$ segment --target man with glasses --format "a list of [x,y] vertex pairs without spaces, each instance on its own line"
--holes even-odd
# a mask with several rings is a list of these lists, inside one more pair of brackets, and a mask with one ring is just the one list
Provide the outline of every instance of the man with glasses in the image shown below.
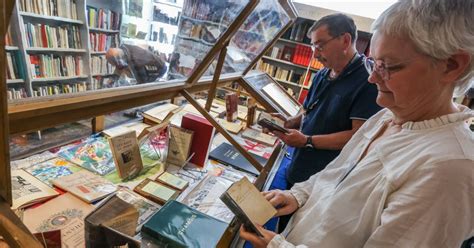
[[289,190],[293,184],[307,180],[311,176],[324,169],[333,159],[337,157],[343,147],[366,120],[381,109],[376,103],[377,89],[375,85],[368,83],[368,73],[364,67],[365,57],[357,53],[355,46],[357,38],[357,30],[353,20],[344,14],[333,14],[322,18],[313,25],[308,32],[315,58],[319,60],[325,67],[316,74],[303,106],[304,110],[298,115],[285,121],[285,127],[290,128],[290,133],[286,134],[279,132],[274,133],[287,144],[295,148],[286,176]]

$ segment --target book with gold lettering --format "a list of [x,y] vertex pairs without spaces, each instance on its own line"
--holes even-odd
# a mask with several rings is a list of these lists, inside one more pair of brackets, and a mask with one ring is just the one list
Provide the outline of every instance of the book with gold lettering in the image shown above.
[[179,202],[172,200],[165,205],[143,225],[142,232],[152,237],[164,245],[164,247],[222,247],[219,242],[225,231],[228,226],[228,224],[198,211]]

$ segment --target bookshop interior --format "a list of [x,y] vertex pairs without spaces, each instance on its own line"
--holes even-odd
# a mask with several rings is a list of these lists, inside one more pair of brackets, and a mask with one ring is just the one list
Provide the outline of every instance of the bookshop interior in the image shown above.
[[[2,44],[0,103],[0,247],[326,247],[474,247],[474,5],[472,0],[393,0],[372,17],[319,6],[300,0],[2,0],[0,4]],[[375,2],[359,9],[376,7]]]

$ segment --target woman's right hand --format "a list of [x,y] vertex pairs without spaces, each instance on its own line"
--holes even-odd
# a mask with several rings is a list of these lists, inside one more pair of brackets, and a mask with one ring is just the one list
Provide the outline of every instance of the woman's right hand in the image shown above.
[[281,216],[290,214],[294,212],[298,209],[298,203],[296,199],[289,191],[276,190],[272,190],[270,191],[262,192],[263,196],[277,209],[277,213],[276,216]]

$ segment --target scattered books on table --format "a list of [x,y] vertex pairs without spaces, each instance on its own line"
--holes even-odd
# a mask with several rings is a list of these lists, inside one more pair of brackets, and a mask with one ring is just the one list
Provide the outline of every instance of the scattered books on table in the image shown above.
[[46,184],[52,187],[53,185],[51,181],[58,178],[65,176],[70,175],[80,170],[80,168],[73,164],[63,159],[59,158],[53,158],[53,159],[32,165],[32,166],[24,169],[29,173]]
[[65,176],[54,179],[52,182],[54,185],[66,191],[67,191],[88,203],[92,203],[103,198],[104,198],[117,190],[117,187],[109,181],[101,177],[90,172],[85,170],[81,170],[70,175]]
[[159,242],[168,247],[220,247],[219,242],[228,226],[228,224],[196,210],[176,201],[170,201],[165,205],[143,225],[142,232],[152,237]]
[[[241,154],[238,151],[233,145],[224,142],[216,148],[210,152],[209,157],[210,158],[219,162],[225,165],[231,166],[234,168],[250,173],[254,175],[258,175],[260,174],[258,170]],[[267,159],[257,155],[251,154],[263,167],[267,163]]]
[[115,166],[109,144],[106,138],[102,137],[98,137],[94,138],[91,138],[87,140],[76,146],[74,146],[66,150],[60,152],[59,155],[64,158],[90,171],[96,173],[100,175],[105,175],[115,170]]
[[24,208],[33,204],[47,200],[58,195],[59,193],[27,172],[23,170],[12,170],[11,173],[12,195],[13,202],[12,209]]

